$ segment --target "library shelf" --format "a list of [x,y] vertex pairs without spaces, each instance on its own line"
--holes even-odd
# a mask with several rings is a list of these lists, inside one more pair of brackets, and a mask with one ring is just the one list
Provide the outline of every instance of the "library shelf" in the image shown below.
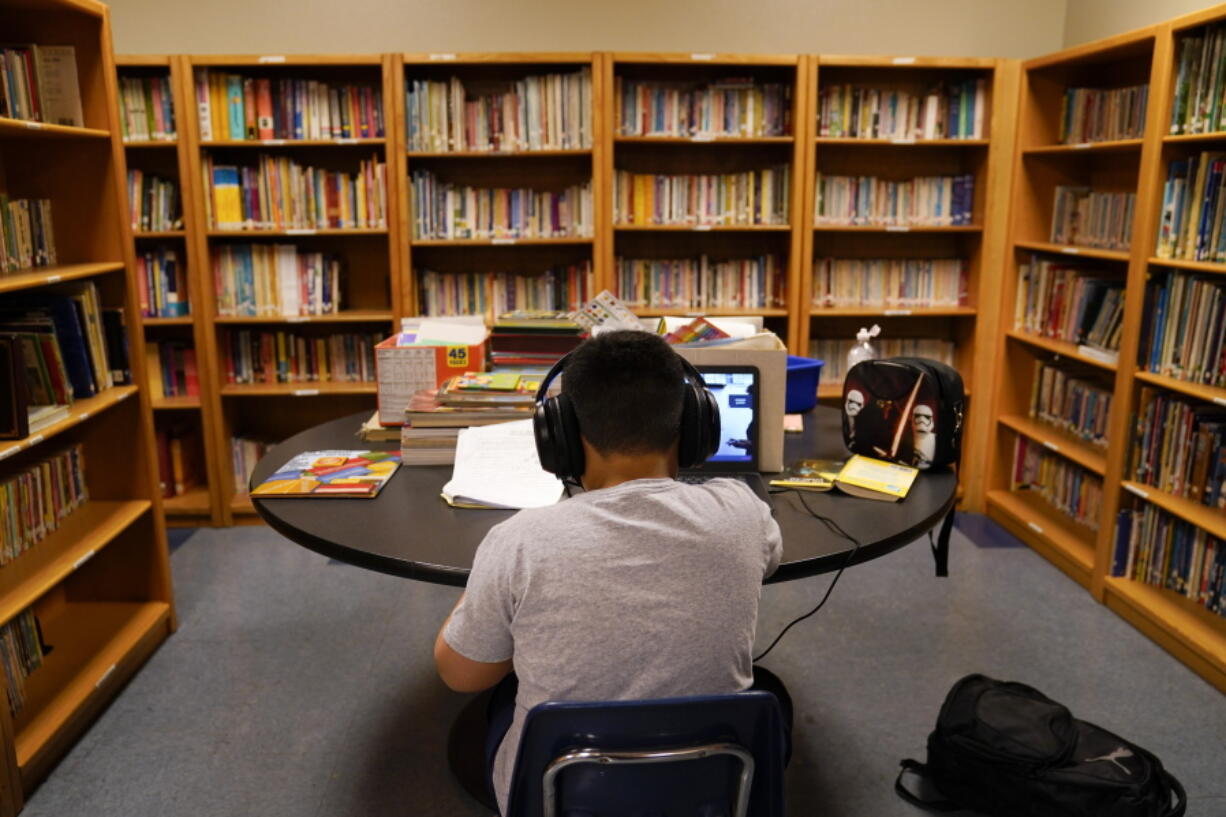
[[162,501],[164,510],[167,516],[188,517],[195,517],[208,516],[211,511],[211,497],[208,487],[198,485],[187,489],[184,493],[171,497],[164,497]]
[[1100,476],[1106,474],[1106,450],[1099,450],[1085,441],[1053,425],[1021,415],[1002,415],[997,419],[1000,424],[1044,446],[1053,452]]
[[1019,250],[1025,250],[1114,261],[1127,263],[1130,259],[1130,253],[1126,251],[1107,250],[1090,247],[1054,244],[1054,243],[1035,241],[1019,241],[1014,241],[1014,247]]
[[376,382],[358,382],[271,383],[261,384],[222,384],[220,393],[224,396],[277,396],[310,397],[324,395],[359,394],[374,394],[378,391]]
[[1146,141],[1142,139],[1124,139],[1060,144],[1053,144],[1030,147],[1021,150],[1023,156],[1036,155],[1058,155],[1080,153],[1139,152]]
[[208,229],[206,235],[210,238],[248,238],[265,236],[278,237],[302,237],[319,236],[330,237],[353,236],[370,236],[387,235],[390,231],[385,227],[373,228],[285,228],[279,229],[263,228],[234,230]]
[[634,224],[615,223],[612,228],[617,232],[675,232],[679,233],[700,232],[771,232],[784,233],[791,232],[793,228],[790,224],[691,224],[678,225]]
[[[828,382],[820,381],[817,393],[820,400],[838,400],[842,398],[843,388],[843,382]],[[971,388],[968,381],[964,388],[964,396],[968,398],[971,396]]]
[[14,720],[16,759],[24,786],[31,787],[42,779],[75,738],[152,653],[171,627],[172,611],[169,603],[160,601],[128,602],[82,602],[68,601],[41,619],[44,638],[56,648],[43,659],[43,663],[27,681],[27,698],[23,709]]
[[1145,485],[1129,480],[1122,480],[1121,487],[1126,491],[1204,530],[1219,539],[1226,539],[1226,512],[1185,498],[1173,495],[1156,487]]
[[27,139],[76,139],[106,141],[111,135],[108,130],[86,127],[65,126],[33,121],[0,117],[0,140]]
[[819,57],[821,67],[895,68],[900,69],[991,69],[997,67],[999,59],[991,57],[944,57],[910,56],[842,55],[823,55]]
[[190,55],[192,66],[209,67],[285,67],[300,68],[354,66],[366,66],[374,68],[380,67],[384,59],[380,54],[241,54],[237,55]]
[[125,268],[123,262],[97,262],[59,265],[35,268],[9,273],[0,273],[0,294],[43,286],[61,282],[99,276],[115,272],[122,272]]
[[250,516],[257,514],[249,494],[243,492],[234,494],[231,500],[230,507],[232,513]]
[[1226,131],[1212,131],[1214,132],[1190,134],[1169,134],[1162,137],[1163,144],[1192,144],[1204,142],[1210,143],[1226,140]]
[[972,317],[978,314],[978,310],[971,306],[899,307],[876,306],[842,307],[810,306],[809,313],[812,317],[872,316],[887,317]]
[[1080,584],[1089,588],[1094,562],[1094,534],[1090,529],[1080,525],[1051,506],[1040,497],[1007,490],[989,490],[986,497],[988,514],[1009,531],[1029,544]]
[[1181,260],[1151,257],[1147,260],[1150,265],[1167,267],[1220,275],[1226,275],[1226,263],[1216,262]]
[[1079,349],[1078,345],[1070,342],[1044,337],[1019,329],[1010,329],[1005,332],[1005,336],[1029,345],[1043,349],[1061,357],[1067,358],[1113,372],[1117,370],[1117,364],[1107,360],[1084,354]]
[[202,402],[200,396],[166,396],[154,395],[150,397],[153,410],[188,410],[201,408]]
[[122,142],[125,148],[141,149],[150,148],[177,148],[179,143],[177,139],[167,139],[165,140],[131,140]]
[[574,237],[524,238],[501,237],[497,238],[445,239],[413,239],[408,243],[414,247],[464,247],[533,246],[566,245],[592,245],[596,239],[591,236],[578,236]]
[[1226,694],[1226,635],[1223,631],[1223,618],[1171,591],[1128,578],[1107,576],[1105,580],[1105,604],[1148,637],[1170,652],[1222,692]]
[[711,316],[720,317],[749,316],[784,317],[789,314],[788,309],[784,307],[706,307],[685,306],[667,307],[654,306],[648,307],[630,306],[631,310],[640,317],[682,316],[686,317]]
[[391,322],[394,316],[392,310],[352,309],[332,313],[316,315],[276,315],[254,316],[235,316],[217,315],[212,322],[219,325],[228,324],[240,325],[245,324],[285,324]]
[[381,146],[386,145],[387,139],[383,137],[335,137],[324,139],[255,139],[233,140],[204,140],[199,143],[200,148],[260,148],[283,147],[343,147],[366,146]]
[[0,462],[22,450],[41,444],[105,411],[120,402],[136,394],[139,390],[135,385],[109,387],[93,397],[78,399],[71,404],[68,416],[20,440],[0,442]]
[[168,231],[140,231],[134,232],[134,238],[138,240],[162,239],[175,238],[182,238],[186,237],[186,231],[182,230],[170,230]]
[[729,144],[750,145],[791,144],[796,140],[793,136],[756,136],[708,135],[699,134],[688,136],[617,135],[613,137],[613,143],[629,145],[641,144],[684,145],[725,145]]
[[144,326],[149,327],[178,326],[191,326],[195,322],[191,315],[186,316],[164,317],[142,317],[141,321]]
[[1221,406],[1226,406],[1226,388],[1216,387],[1143,371],[1136,371],[1134,376],[1136,380]]
[[917,148],[930,147],[988,147],[992,142],[988,139],[933,139],[911,138],[869,138],[847,137],[829,137],[817,136],[814,141],[818,145],[882,146],[906,148],[913,147]]
[[815,224],[812,229],[816,232],[892,233],[939,233],[960,234],[981,233],[984,227],[977,225],[854,225],[832,224]]
[[512,159],[535,158],[579,157],[592,155],[593,151],[589,148],[570,149],[528,150],[506,151],[483,150],[443,151],[418,151],[409,150],[405,153],[410,160],[427,159]]

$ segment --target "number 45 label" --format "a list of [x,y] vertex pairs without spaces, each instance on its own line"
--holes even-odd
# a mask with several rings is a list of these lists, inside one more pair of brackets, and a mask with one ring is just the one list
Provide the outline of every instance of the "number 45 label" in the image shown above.
[[447,348],[447,364],[449,368],[467,368],[469,365],[469,349],[465,346],[454,346]]

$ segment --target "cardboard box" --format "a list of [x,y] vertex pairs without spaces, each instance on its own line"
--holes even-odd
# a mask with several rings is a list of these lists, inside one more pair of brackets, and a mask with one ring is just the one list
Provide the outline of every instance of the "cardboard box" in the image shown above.
[[783,455],[784,441],[783,421],[786,389],[786,350],[776,337],[773,349],[727,347],[721,344],[708,347],[694,346],[677,346],[676,351],[693,364],[757,366],[760,375],[761,427],[759,431],[760,467],[763,472],[778,472],[784,469]]
[[470,371],[483,371],[487,365],[486,342],[468,345],[397,345],[400,335],[394,335],[375,346],[375,361],[378,392],[377,407],[380,425],[389,426],[402,426],[405,422],[405,410],[411,397],[416,391],[435,388],[452,376]]

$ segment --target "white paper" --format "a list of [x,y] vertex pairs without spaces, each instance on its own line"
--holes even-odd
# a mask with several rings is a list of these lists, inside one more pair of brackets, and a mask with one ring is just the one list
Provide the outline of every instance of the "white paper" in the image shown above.
[[487,331],[483,323],[479,325],[443,319],[423,319],[417,330],[417,344],[452,345],[473,346],[483,343],[487,335]]
[[461,431],[458,438],[452,479],[443,488],[443,493],[458,502],[501,508],[517,509],[541,507],[555,504],[562,495],[563,487],[561,481],[541,468],[537,453],[531,420],[519,420],[494,425],[471,427]]

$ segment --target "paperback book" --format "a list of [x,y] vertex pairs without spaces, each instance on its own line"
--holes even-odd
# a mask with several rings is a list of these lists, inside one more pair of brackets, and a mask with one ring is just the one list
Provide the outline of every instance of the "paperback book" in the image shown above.
[[374,498],[391,478],[400,464],[400,451],[363,451],[329,450],[300,453],[296,455],[252,491],[251,496],[261,498],[288,497],[310,497],[314,498],[347,497]]

